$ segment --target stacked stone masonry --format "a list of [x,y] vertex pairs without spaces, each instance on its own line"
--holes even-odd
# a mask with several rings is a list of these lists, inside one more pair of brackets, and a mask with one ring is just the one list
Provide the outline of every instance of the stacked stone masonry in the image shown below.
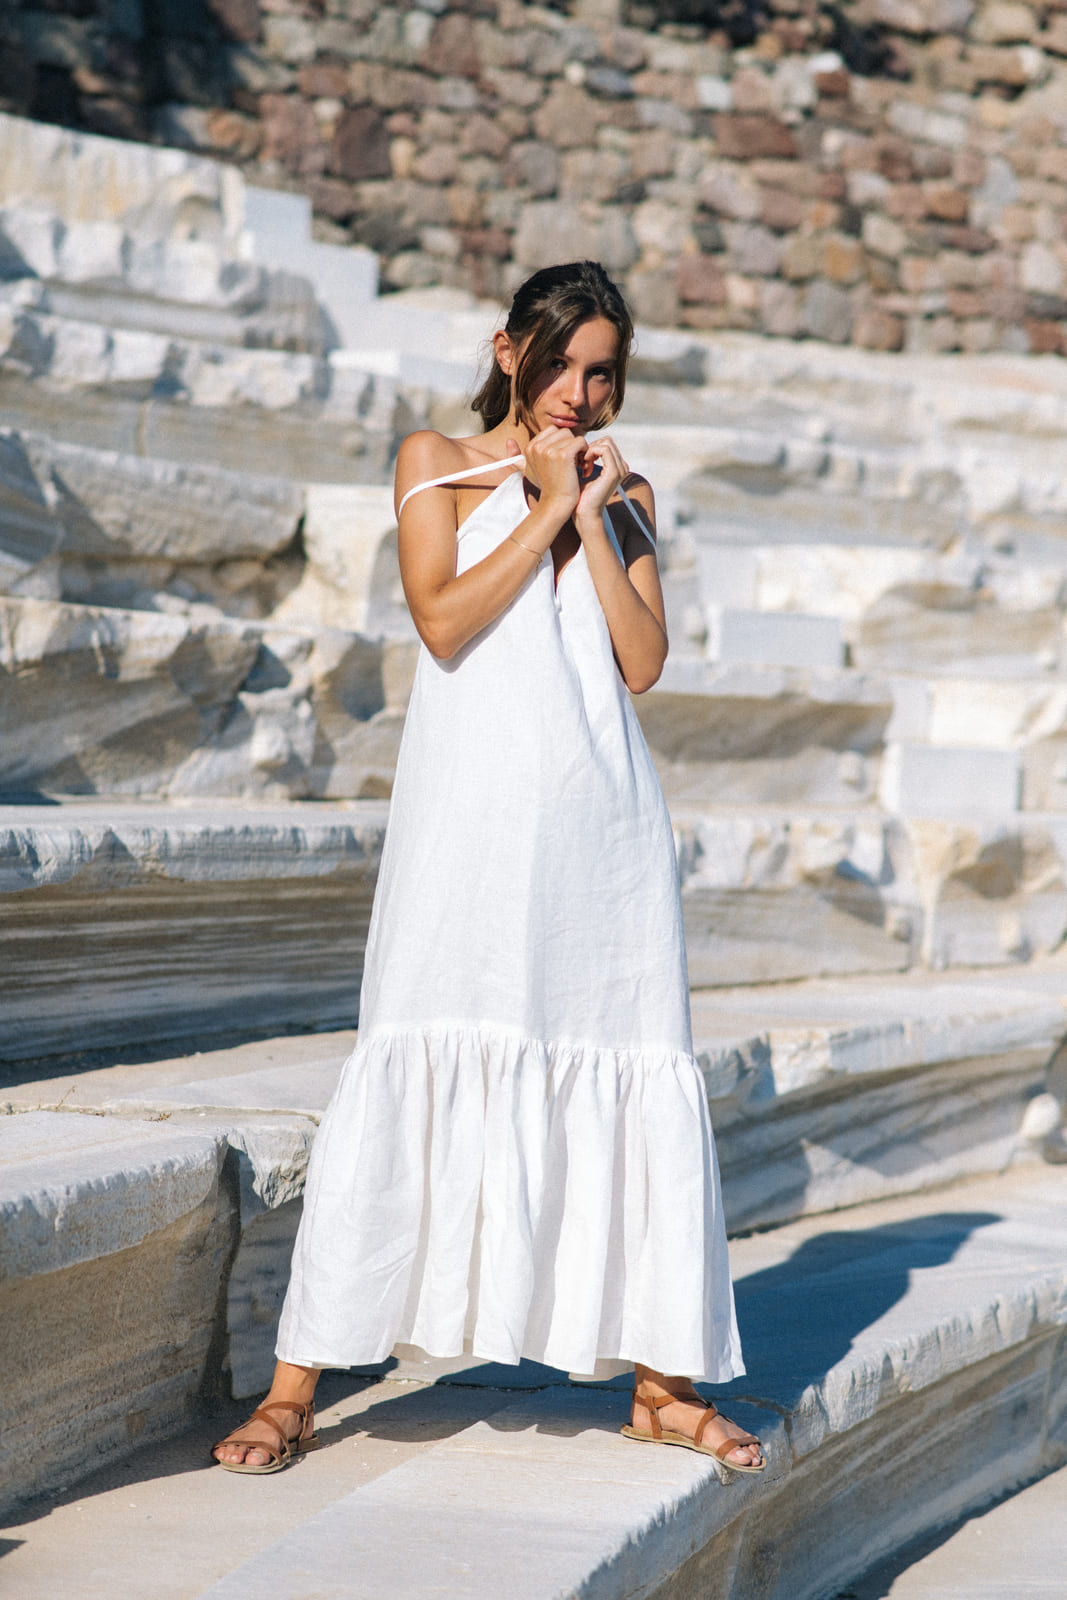
[[[860,0],[837,9],[814,0],[776,0],[744,11],[752,38],[740,45],[715,26],[717,7],[642,6],[621,0],[568,0],[556,10],[509,0],[375,4],[373,0],[213,0],[169,9],[134,0],[118,8],[72,0],[13,0],[0,27],[0,107],[99,132],[196,149],[239,164],[259,182],[308,192],[323,239],[362,242],[382,254],[385,287],[460,285],[501,297],[529,270],[553,260],[595,255],[622,281],[641,321],[663,325],[744,329],[883,349],[1058,352],[1067,346],[1067,0]],[[703,25],[663,22],[681,11],[706,18]]]

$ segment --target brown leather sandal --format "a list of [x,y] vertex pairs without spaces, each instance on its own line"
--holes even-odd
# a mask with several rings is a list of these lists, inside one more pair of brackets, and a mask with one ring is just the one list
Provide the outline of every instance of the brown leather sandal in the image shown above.
[[[229,1435],[212,1447],[211,1455],[213,1463],[231,1472],[259,1475],[276,1472],[288,1465],[294,1456],[318,1448],[320,1442],[314,1432],[314,1406],[308,1402],[266,1402],[252,1413],[248,1423],[261,1420],[278,1435],[278,1445],[261,1440],[233,1440]],[[233,1443],[246,1449],[264,1452],[272,1459],[266,1463],[233,1462],[219,1459],[214,1453],[221,1445]],[[268,1413],[278,1411],[298,1413],[300,1419],[300,1429],[296,1438],[290,1439]]]
[[[730,1472],[756,1474],[765,1470],[767,1460],[761,1459],[760,1465],[738,1464],[726,1459],[738,1447],[755,1445],[763,1456],[761,1441],[755,1436],[746,1433],[740,1437],[727,1439],[717,1446],[703,1443],[704,1431],[710,1421],[719,1414],[715,1404],[709,1401],[692,1437],[663,1429],[658,1415],[658,1411],[679,1397],[668,1394],[658,1396],[644,1383],[634,1388],[631,1411],[631,1423],[622,1427],[623,1436],[641,1441],[676,1445],[708,1455]],[[633,1408],[640,1403],[648,1408],[652,1431],[637,1430],[633,1425]]]

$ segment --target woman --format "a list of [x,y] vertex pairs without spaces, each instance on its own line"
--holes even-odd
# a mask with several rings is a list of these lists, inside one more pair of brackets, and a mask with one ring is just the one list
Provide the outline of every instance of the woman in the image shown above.
[[760,1443],[700,1400],[690,1378],[725,1381],[741,1373],[714,1150],[701,1075],[692,1054],[680,902],[669,815],[627,694],[655,684],[668,653],[649,484],[630,474],[611,436],[588,438],[620,410],[633,327],[621,295],[596,263],[582,262],[539,271],[518,290],[505,328],[493,337],[493,368],[475,402],[486,431],[458,440],[425,430],[404,440],[395,472],[400,566],[407,601],[423,643],[402,743],[363,976],[359,1035],[316,1140],[267,1402],[212,1452],[229,1471],[272,1472],[315,1443],[312,1400],[319,1369],[379,1362],[398,1348],[515,1362],[526,1356],[589,1377],[636,1370],[629,1438],[695,1447],[737,1472],[762,1470]]

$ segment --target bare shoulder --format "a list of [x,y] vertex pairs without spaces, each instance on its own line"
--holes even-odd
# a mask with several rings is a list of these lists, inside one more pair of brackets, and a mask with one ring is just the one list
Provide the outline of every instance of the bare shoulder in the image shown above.
[[395,474],[395,499],[397,504],[411,490],[435,478],[479,464],[475,439],[452,438],[430,429],[414,431],[404,439],[398,451]]
[[467,464],[468,452],[463,448],[466,441],[451,438],[432,429],[421,429],[406,436],[398,450],[396,474],[398,488],[403,475],[412,480],[405,487]]
[[[621,487],[630,500],[640,508],[649,532],[655,537],[657,532],[654,494],[648,480],[640,474],[632,472],[623,480]],[[647,551],[647,542],[640,533],[632,528],[633,518],[619,495],[612,503],[615,518],[620,519],[626,533],[634,532]]]

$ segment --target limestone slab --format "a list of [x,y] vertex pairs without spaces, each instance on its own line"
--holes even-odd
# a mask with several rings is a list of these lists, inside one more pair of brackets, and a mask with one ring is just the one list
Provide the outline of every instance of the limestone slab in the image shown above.
[[833,669],[843,665],[844,649],[840,625],[836,618],[785,612],[766,612],[711,605],[705,608],[708,624],[707,654],[709,660],[724,662],[737,661],[766,663],[772,665]]
[[0,1117],[0,1184],[2,1188],[3,1229],[0,1238],[0,1275],[13,1280],[51,1272],[137,1246],[148,1236],[197,1208],[215,1189],[221,1159],[217,1139],[187,1130],[176,1132],[157,1123],[122,1121],[83,1115],[41,1111]]
[[145,815],[145,808],[83,809],[75,820],[57,809],[8,808],[3,815],[5,876],[2,961],[10,986],[0,1034],[0,1052],[7,1059],[229,1029],[262,1030],[273,1025],[345,1025],[355,1021],[364,942],[385,822],[384,806],[366,803],[340,813],[328,807],[250,814],[205,808]]
[[306,562],[299,584],[273,612],[276,622],[345,628],[375,636],[386,635],[414,640],[416,634],[402,594],[396,542],[396,524],[391,487],[318,484],[306,488],[303,544]]
[[913,1201],[856,1209],[830,1229],[822,1218],[735,1243],[731,1253],[750,1374],[735,1382],[731,1409],[745,1425],[759,1427],[772,1465],[766,1478],[721,1485],[698,1456],[638,1449],[617,1434],[623,1397],[550,1390],[504,1409],[417,1460],[339,1501],[204,1591],[204,1600],[224,1600],[270,1578],[281,1600],[350,1594],[354,1557],[366,1593],[530,1596],[714,1596],[727,1600],[823,1600],[827,1575],[838,1589],[874,1554],[1058,1460],[1048,1430],[1048,1377],[1062,1343],[1064,1269],[1050,1222],[1067,1204],[1062,1182],[1020,1177],[955,1189],[940,1207]]
[[1067,1025],[1064,1004],[1051,996],[996,986],[883,979],[694,995],[694,1046],[704,1069],[718,1148],[727,1224],[734,1232],[883,1197],[929,1189],[978,1173],[1003,1170],[1030,1153],[1025,1134],[1027,1107],[1048,1083],[1047,1073]]
[[184,151],[94,135],[5,115],[0,118],[0,198],[8,205],[48,206],[65,222],[98,222],[101,218],[130,221],[162,233],[208,233],[237,247],[243,216],[243,183],[236,169]]
[[853,972],[899,972],[911,966],[921,928],[909,843],[894,822],[876,814],[730,809],[700,811],[679,805],[674,808],[691,983],[698,988]]
[[670,659],[657,686],[635,700],[635,708],[671,804],[816,804],[856,806],[873,797],[880,769],[884,735],[891,716],[892,694],[886,681],[844,670],[828,671],[738,662],[716,664]]
[[1,707],[0,793],[47,792],[93,794],[245,796],[268,799],[380,797],[390,791],[412,663],[407,645],[391,646],[337,629],[299,629],[225,618],[213,607],[190,606],[186,614],[52,601],[0,596],[0,667],[6,669]]

